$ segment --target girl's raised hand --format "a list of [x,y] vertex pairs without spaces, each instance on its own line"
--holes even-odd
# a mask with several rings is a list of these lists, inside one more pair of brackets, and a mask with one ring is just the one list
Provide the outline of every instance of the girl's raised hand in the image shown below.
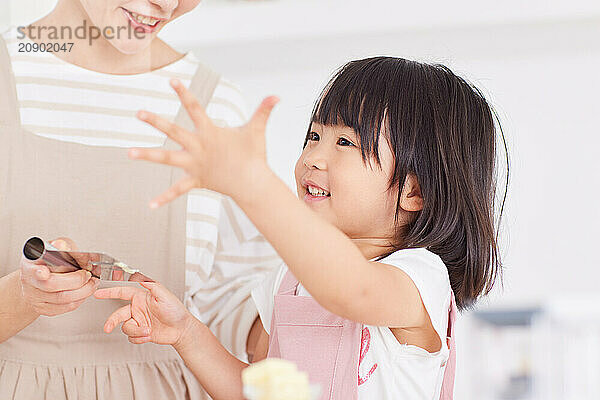
[[122,331],[129,337],[129,341],[135,344],[140,344],[150,342],[161,344],[177,346],[182,340],[186,331],[196,322],[194,318],[176,296],[158,283],[143,282],[139,284],[148,290],[135,287],[123,287],[105,288],[97,290],[94,295],[97,299],[119,299],[129,301],[129,304],[118,309],[108,318],[104,326],[104,332],[111,333],[115,327],[122,323]]
[[234,128],[218,127],[212,122],[194,96],[177,80],[172,80],[171,85],[177,93],[195,126],[195,132],[191,132],[153,113],[142,111],[138,112],[138,118],[161,131],[183,147],[180,151],[170,151],[162,149],[140,148],[131,149],[129,154],[131,158],[164,164],[184,169],[187,175],[165,192],[152,201],[151,207],[155,208],[165,204],[194,188],[205,188],[226,194],[234,198],[250,189],[253,181],[261,171],[268,169],[266,158],[265,131],[267,122],[273,108],[279,100],[273,96],[266,98],[258,108],[249,122],[242,126]]

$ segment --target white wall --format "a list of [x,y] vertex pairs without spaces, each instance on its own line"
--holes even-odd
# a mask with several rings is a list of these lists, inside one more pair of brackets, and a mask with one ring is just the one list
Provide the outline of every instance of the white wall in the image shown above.
[[600,143],[594,118],[600,113],[600,104],[597,99],[600,82],[597,72],[600,65],[600,17],[560,21],[466,26],[436,29],[418,28],[395,32],[278,40],[274,39],[236,44],[204,45],[194,49],[200,57],[243,87],[254,106],[264,96],[273,93],[280,95],[283,101],[274,115],[268,132],[270,161],[279,174],[290,184],[293,164],[298,155],[312,105],[319,91],[334,69],[350,59],[379,54],[396,55],[420,60],[443,62],[484,89],[501,115],[512,159],[511,183],[506,210],[504,248],[506,266],[504,303],[538,302],[556,292],[596,291],[600,272],[598,259],[595,255],[595,242],[599,235],[600,216],[596,203],[600,194],[599,169],[593,161]]
[[2,0],[2,5],[0,5],[0,27],[3,28],[10,25],[23,25],[32,22],[36,19],[48,13],[54,6],[56,4],[56,0]]

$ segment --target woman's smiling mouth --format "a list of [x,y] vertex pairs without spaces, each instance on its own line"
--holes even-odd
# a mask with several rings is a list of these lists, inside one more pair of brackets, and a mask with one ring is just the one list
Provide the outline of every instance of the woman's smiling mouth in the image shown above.
[[122,8],[125,14],[134,28],[140,28],[145,32],[150,33],[154,32],[157,28],[165,19],[151,17],[136,13]]

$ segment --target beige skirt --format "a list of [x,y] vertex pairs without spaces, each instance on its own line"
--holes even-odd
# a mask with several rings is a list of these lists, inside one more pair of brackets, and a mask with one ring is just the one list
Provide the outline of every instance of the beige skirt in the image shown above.
[[[206,395],[197,380],[170,346],[160,346],[152,344],[137,345],[135,354],[131,355],[131,349],[125,336],[120,331],[109,335],[80,335],[80,337],[58,338],[45,338],[40,335],[21,335],[11,338],[0,347],[0,399],[47,400],[77,400],[98,399],[102,400],[129,399],[206,399]],[[35,356],[25,349],[34,345],[36,349]],[[10,347],[12,356],[2,354],[5,347]],[[127,347],[128,351],[119,351]],[[22,357],[14,357],[20,353]]]

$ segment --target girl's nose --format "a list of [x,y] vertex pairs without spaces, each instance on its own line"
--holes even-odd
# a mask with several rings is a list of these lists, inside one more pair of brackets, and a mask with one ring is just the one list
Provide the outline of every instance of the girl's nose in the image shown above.
[[327,165],[326,161],[324,157],[318,155],[318,154],[314,152],[310,154],[309,154],[304,158],[303,162],[305,166],[309,169],[314,169],[325,170],[327,166]]

